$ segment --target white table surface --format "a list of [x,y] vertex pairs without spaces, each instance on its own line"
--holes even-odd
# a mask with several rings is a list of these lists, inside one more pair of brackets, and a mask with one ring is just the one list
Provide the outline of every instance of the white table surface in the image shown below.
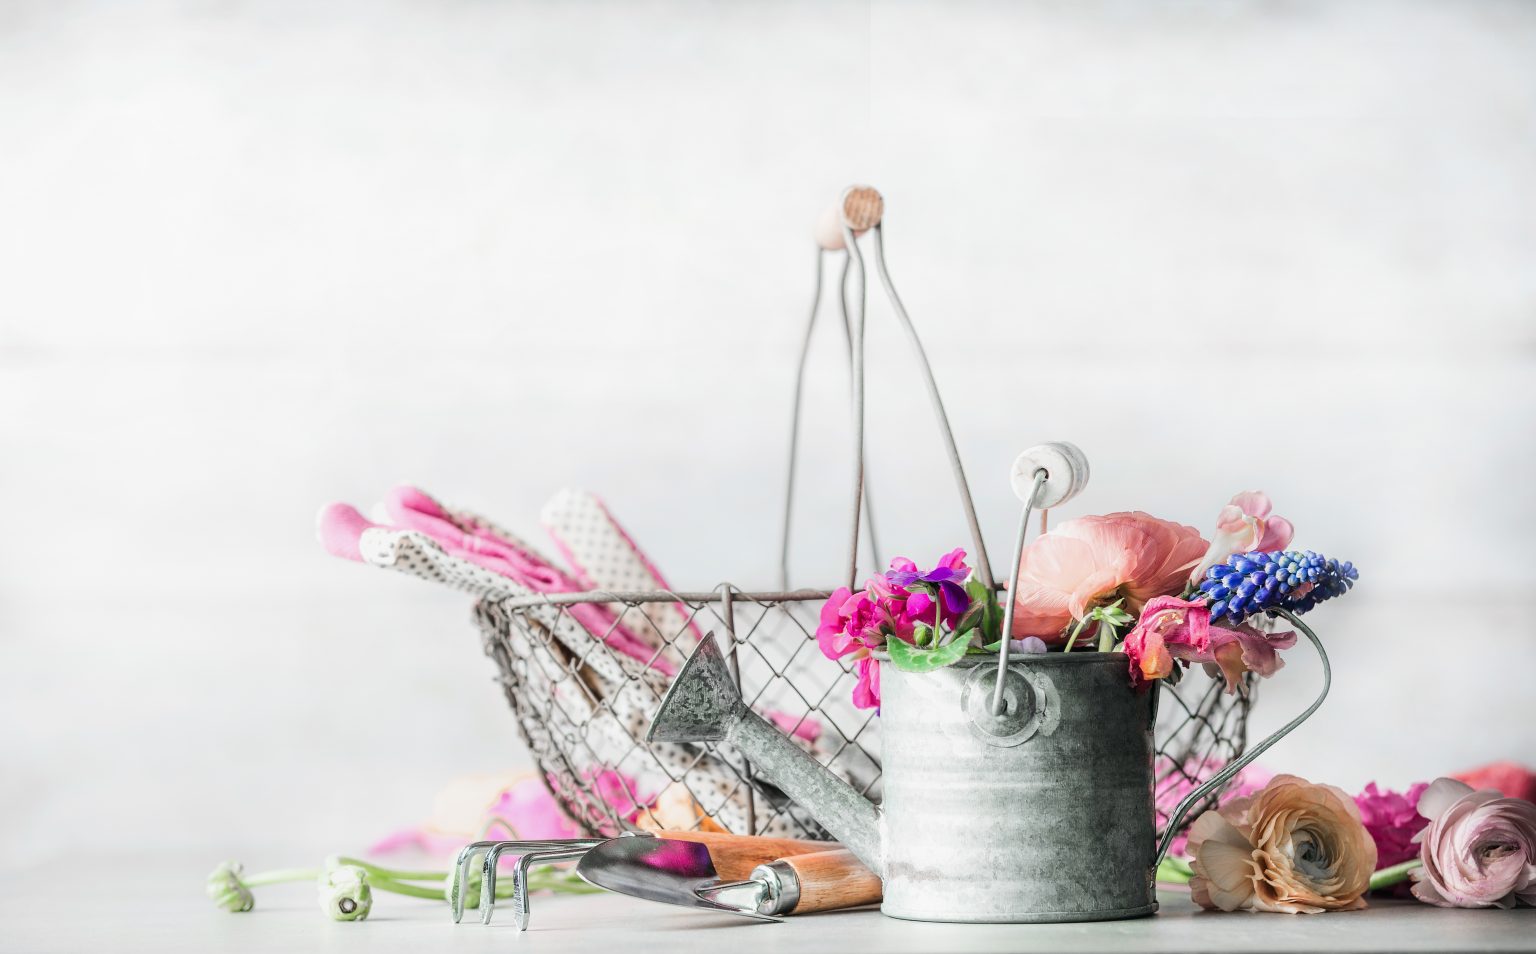
[[189,863],[184,870],[161,868],[117,881],[100,875],[73,880],[61,866],[0,879],[0,952],[22,954],[61,952],[340,952],[505,951],[618,954],[734,954],[746,951],[847,954],[921,952],[1155,952],[1249,954],[1274,951],[1326,952],[1536,951],[1536,909],[1458,911],[1437,909],[1411,902],[1382,902],[1363,912],[1310,916],[1205,913],[1197,911],[1183,892],[1165,891],[1159,916],[1126,921],[1062,925],[951,925],[898,921],[867,910],[791,918],[780,924],[761,924],[610,895],[534,897],[531,930],[519,936],[507,911],[490,925],[450,923],[446,905],[391,895],[376,895],[373,914],[365,923],[333,923],[320,912],[310,885],[281,885],[258,890],[256,911],[236,915],[215,908],[203,893],[203,868]]

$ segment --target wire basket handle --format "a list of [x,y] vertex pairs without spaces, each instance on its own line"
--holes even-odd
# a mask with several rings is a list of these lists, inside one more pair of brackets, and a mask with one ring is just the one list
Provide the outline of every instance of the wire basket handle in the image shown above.
[[[845,190],[837,203],[817,223],[817,298],[821,287],[821,252],[845,250],[847,257],[839,292],[849,335],[854,437],[854,481],[851,508],[847,581],[850,588],[856,588],[861,515],[868,510],[865,482],[865,312],[867,284],[865,262],[856,239],[863,234],[872,233],[873,264],[892,307],[914,351],[942,437],[971,535],[978,577],[990,591],[995,589],[995,582],[972,497],[948,418],[924,347],[890,277],[883,250],[883,196],[871,186],[854,185]],[[781,555],[781,582],[787,586],[787,557],[802,379],[810,331],[808,327],[796,381],[794,422],[791,436],[789,490],[786,496]],[[816,306],[813,301],[811,323],[815,320]]]

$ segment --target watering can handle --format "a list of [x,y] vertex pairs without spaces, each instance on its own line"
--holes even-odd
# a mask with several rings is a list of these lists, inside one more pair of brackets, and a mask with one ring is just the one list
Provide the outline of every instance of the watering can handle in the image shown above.
[[1323,686],[1318,696],[1305,711],[1236,759],[1226,764],[1220,771],[1182,799],[1170,815],[1152,865],[1154,869],[1162,862],[1184,818],[1193,807],[1212,792],[1229,781],[1271,747],[1306,721],[1324,703],[1331,686],[1331,668],[1328,656],[1314,631],[1288,610],[1276,608],[1268,611],[1274,615],[1281,616],[1297,628],[1311,642],[1321,661],[1323,669]]

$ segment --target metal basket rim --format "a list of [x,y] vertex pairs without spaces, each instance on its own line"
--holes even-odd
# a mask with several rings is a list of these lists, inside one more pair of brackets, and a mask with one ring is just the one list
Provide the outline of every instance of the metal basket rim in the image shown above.
[[667,603],[676,602],[699,603],[723,602],[729,592],[729,599],[766,603],[803,602],[828,599],[835,590],[802,589],[783,591],[744,591],[731,584],[723,584],[712,591],[682,591],[660,590],[625,591],[591,590],[563,593],[537,594],[506,598],[496,601],[505,609],[514,610],[547,606],[559,606],[594,603]]

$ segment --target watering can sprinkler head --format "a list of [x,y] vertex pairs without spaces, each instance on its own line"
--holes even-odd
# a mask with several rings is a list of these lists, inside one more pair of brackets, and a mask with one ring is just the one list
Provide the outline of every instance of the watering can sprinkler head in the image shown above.
[[666,693],[646,735],[646,742],[700,742],[725,740],[729,735],[729,729],[746,709],[717,640],[712,633],[702,639]]

